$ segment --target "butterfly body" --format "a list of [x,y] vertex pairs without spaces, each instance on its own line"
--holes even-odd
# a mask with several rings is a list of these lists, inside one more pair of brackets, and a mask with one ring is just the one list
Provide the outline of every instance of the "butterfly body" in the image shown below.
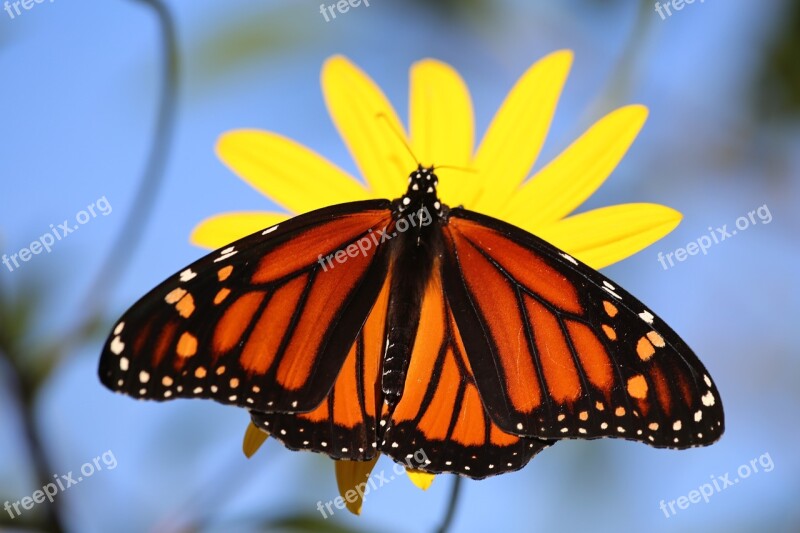
[[387,403],[393,407],[401,395],[410,358],[419,323],[422,299],[436,261],[443,254],[441,225],[446,222],[445,214],[448,209],[440,203],[436,191],[438,182],[432,170],[420,167],[409,178],[409,187],[404,196],[392,202],[393,219],[390,229],[393,240],[390,244],[391,264],[390,280],[391,284],[387,315],[387,337],[382,366],[381,388]]
[[714,443],[724,430],[720,397],[705,368],[677,334],[629,293],[571,256],[517,227],[462,208],[448,208],[437,198],[435,171],[421,166],[410,175],[408,190],[399,199],[353,202],[310,212],[254,234],[208,255],[162,283],[131,308],[114,327],[100,361],[100,379],[108,388],[140,398],[163,400],[179,397],[204,397],[249,409],[253,422],[292,449],[314,450],[337,459],[367,460],[382,452],[400,463],[422,450],[427,460],[418,469],[480,478],[521,468],[535,454],[560,439],[614,437],[636,440],[657,447],[683,448]]

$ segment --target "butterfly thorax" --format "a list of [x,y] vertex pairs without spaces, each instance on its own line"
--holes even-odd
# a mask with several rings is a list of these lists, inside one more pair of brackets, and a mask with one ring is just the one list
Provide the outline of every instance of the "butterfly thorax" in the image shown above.
[[432,215],[442,215],[443,207],[437,196],[438,179],[434,171],[434,167],[424,167],[420,164],[417,169],[409,175],[408,182],[408,188],[405,194],[399,199],[394,201],[395,212],[407,214],[410,213],[418,213],[422,208]]

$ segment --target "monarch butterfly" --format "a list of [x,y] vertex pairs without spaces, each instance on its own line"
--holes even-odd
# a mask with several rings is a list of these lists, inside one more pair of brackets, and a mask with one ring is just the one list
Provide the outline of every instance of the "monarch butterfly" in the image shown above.
[[99,379],[110,389],[143,399],[164,400],[180,397],[200,397],[248,408],[253,422],[290,448],[324,453],[333,458],[363,461],[382,453],[401,463],[421,448],[428,459],[418,469],[433,473],[450,472],[477,479],[521,468],[538,452],[563,438],[619,437],[669,449],[713,444],[723,432],[723,411],[718,392],[701,362],[671,328],[621,287],[556,247],[510,224],[460,207],[450,208],[438,201],[435,168],[420,166],[410,174],[407,192],[400,199],[359,201],[323,208],[267,228],[208,255],[164,281],[135,304],[112,329],[99,364]]

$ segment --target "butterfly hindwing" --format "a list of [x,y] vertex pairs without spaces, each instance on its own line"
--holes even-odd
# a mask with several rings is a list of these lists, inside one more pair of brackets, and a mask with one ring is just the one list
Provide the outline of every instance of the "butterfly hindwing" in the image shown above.
[[488,413],[503,430],[516,434],[550,439],[616,437],[642,441],[653,446],[681,448],[709,444],[718,439],[723,430],[723,414],[718,393],[701,362],[675,332],[633,296],[597,272],[531,234],[496,219],[462,209],[453,209],[444,230],[446,247],[444,284]]
[[300,216],[258,232],[210,254],[171,277],[142,298],[119,320],[105,345],[99,368],[100,380],[111,389],[144,399],[164,400],[176,397],[208,397],[223,402],[263,411],[301,411],[314,409],[327,395],[383,285],[387,270],[387,253],[380,241],[380,232],[392,220],[388,201],[364,201],[325,208]]
[[381,451],[400,463],[424,457],[426,461],[414,467],[432,473],[451,472],[478,479],[522,468],[534,455],[552,443],[538,438],[521,437],[504,431],[494,423],[488,414],[476,384],[475,377],[443,289],[440,268],[436,264],[423,296],[419,323],[402,394],[398,403],[384,418],[381,423],[386,429],[379,446]]

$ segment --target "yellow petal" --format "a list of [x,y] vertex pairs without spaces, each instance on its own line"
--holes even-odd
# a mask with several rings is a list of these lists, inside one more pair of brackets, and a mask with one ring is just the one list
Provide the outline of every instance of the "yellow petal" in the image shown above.
[[408,174],[417,166],[403,144],[405,137],[404,129],[393,108],[379,88],[366,74],[344,57],[334,56],[326,61],[322,70],[322,87],[329,113],[356,163],[369,185],[373,197],[394,199],[402,195],[406,187]]
[[572,62],[572,52],[563,50],[551,54],[534,64],[518,81],[495,116],[477,151],[474,162],[480,173],[481,192],[467,204],[468,208],[494,215],[508,200],[510,195],[526,177],[537,158],[548,132],[553,115]]
[[551,226],[530,231],[592,267],[599,269],[628,257],[652,244],[672,231],[680,222],[682,215],[676,210],[658,204],[632,203],[600,208],[567,218]]
[[435,474],[430,473],[412,469],[406,467],[406,471],[411,482],[419,488],[424,491],[428,489],[432,483],[435,477]]
[[190,242],[195,245],[211,249],[217,249],[241,238],[274,225],[287,219],[290,215],[280,213],[260,212],[231,212],[212,216],[200,222],[193,230],[190,236]]
[[597,122],[558,156],[523,185],[503,209],[501,218],[513,224],[527,224],[534,227],[555,222],[570,213],[587,199],[607,178],[625,155],[641,129],[648,115],[647,107],[639,105],[631,105],[612,112]]
[[248,458],[252,457],[265,441],[270,434],[254,425],[252,421],[251,421],[248,426],[245,433],[243,443],[243,451],[246,457]]
[[368,479],[373,468],[379,457],[378,453],[373,459],[366,461],[335,460],[335,468],[337,483],[340,495],[345,500],[345,504],[348,510],[354,514],[359,515],[362,509],[364,492],[368,490]]
[[291,140],[274,133],[257,130],[235,130],[223,134],[217,142],[216,149],[219,158],[234,172],[261,193],[292,212],[299,214],[329,205],[370,198],[366,189],[353,178],[330,162],[309,149]]
[[[451,66],[439,61],[428,59],[413,64],[410,75],[410,125],[411,145],[415,155],[424,166],[445,165],[465,168],[470,166],[474,141],[474,123],[472,105],[468,88],[458,73]],[[454,206],[462,203],[477,192],[477,174],[443,167],[437,173],[439,180],[438,194],[444,202]]]

